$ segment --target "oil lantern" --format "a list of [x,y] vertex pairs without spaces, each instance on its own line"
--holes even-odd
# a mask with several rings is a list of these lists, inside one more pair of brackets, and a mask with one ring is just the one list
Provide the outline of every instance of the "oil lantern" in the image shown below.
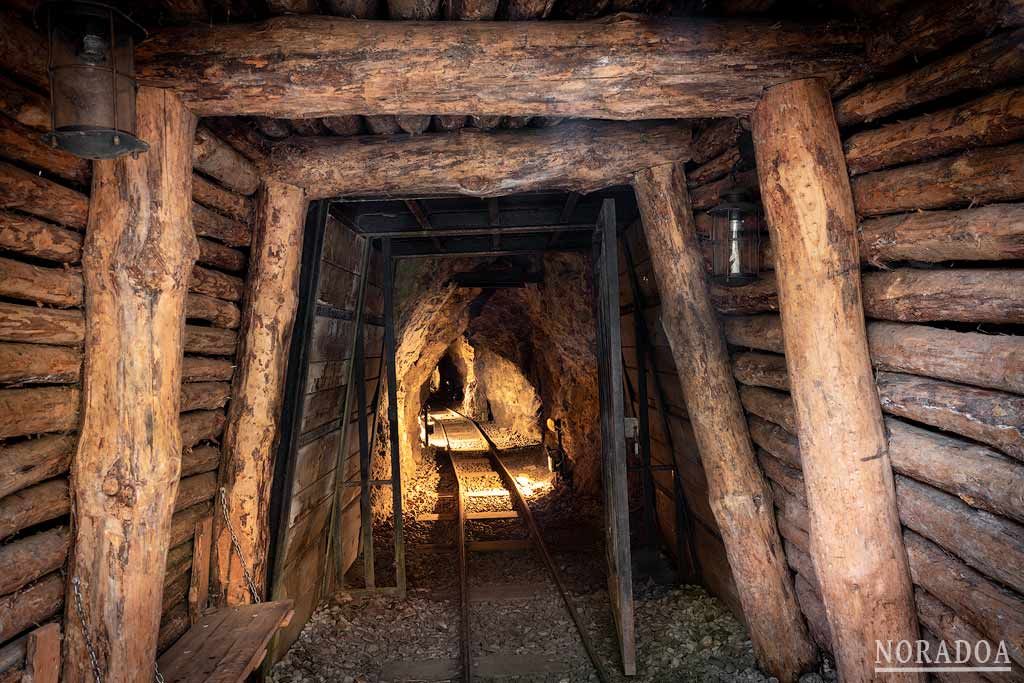
[[711,243],[712,247],[712,278],[714,282],[728,286],[744,285],[757,280],[760,267],[760,255],[762,224],[760,208],[746,193],[740,192],[724,193],[720,203],[710,210],[712,221]]

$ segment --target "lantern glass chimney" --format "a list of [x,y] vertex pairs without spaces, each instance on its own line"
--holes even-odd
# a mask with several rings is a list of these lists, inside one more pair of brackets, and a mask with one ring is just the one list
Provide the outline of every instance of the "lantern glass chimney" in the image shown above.
[[716,283],[728,286],[736,286],[750,283],[758,278],[760,267],[762,227],[759,206],[744,193],[734,192],[723,195],[721,203],[709,211],[712,217],[711,245],[712,249],[712,278]]
[[51,132],[45,137],[48,143],[78,156],[91,159],[111,159],[127,154],[136,154],[148,150],[148,145],[136,137],[134,45],[146,35],[143,29],[117,9],[101,3],[80,1],[55,1],[42,4],[37,11],[37,22],[46,25],[49,45],[49,70],[51,105]]

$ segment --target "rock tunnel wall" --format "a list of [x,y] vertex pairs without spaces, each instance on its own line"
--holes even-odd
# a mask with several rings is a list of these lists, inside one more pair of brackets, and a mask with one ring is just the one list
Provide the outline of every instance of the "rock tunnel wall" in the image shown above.
[[[41,134],[50,127],[45,73],[11,70],[0,64],[5,90],[0,118],[0,376],[0,640],[0,679],[22,669],[26,634],[40,624],[64,619],[65,580],[62,573],[70,546],[69,477],[81,417],[79,408],[84,335],[83,283],[80,262],[88,211],[92,163],[43,145]],[[193,218],[201,251],[189,287],[181,404],[182,462],[165,577],[159,650],[168,648],[189,626],[188,591],[192,574],[193,540],[197,526],[211,518],[221,459],[220,443],[230,396],[252,226],[253,189],[244,193],[197,169],[193,179]]]
[[[863,293],[871,356],[888,434],[897,500],[924,639],[1006,641],[1012,661],[1024,666],[1024,381],[1024,281],[1022,240],[1024,185],[1024,90],[1019,85],[1023,61],[1020,31],[993,34],[979,43],[955,46],[859,87],[835,102],[858,216]],[[760,464],[773,492],[778,523],[801,605],[818,645],[830,652],[831,638],[809,552],[809,527],[792,402],[789,395],[770,245],[765,244],[763,280],[744,288],[711,288],[733,356],[734,370]],[[739,612],[716,522],[707,504],[706,485],[680,396],[673,394],[674,368],[658,322],[658,296],[640,229],[629,231],[647,324],[653,336],[653,373],[665,388],[669,431],[660,430],[654,398],[651,406],[656,459],[679,461],[692,534],[706,584]],[[717,121],[698,134],[688,180],[699,233],[710,231],[709,210],[724,192],[737,186],[757,191],[756,171],[739,121]],[[670,490],[664,481],[659,487],[659,521],[667,536],[674,532]],[[635,379],[635,351],[629,347],[626,358]],[[633,318],[623,317],[624,340]],[[1015,64],[1010,75],[1000,65]]]

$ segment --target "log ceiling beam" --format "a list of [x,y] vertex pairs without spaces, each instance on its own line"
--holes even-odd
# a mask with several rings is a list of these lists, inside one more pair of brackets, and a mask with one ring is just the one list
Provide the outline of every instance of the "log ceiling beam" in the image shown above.
[[366,136],[346,138],[294,138],[277,146],[263,166],[264,175],[305,189],[311,198],[448,194],[490,197],[540,190],[561,190],[585,192],[630,182],[632,174],[648,167],[690,159],[690,128],[684,123],[622,122],[575,122],[552,128],[515,130],[486,133],[466,129],[458,132],[396,137]]
[[137,69],[142,84],[175,89],[198,115],[260,115],[293,118],[344,115],[458,115],[563,116],[622,120],[750,115],[765,86],[816,75],[835,85],[863,66],[864,35],[845,24],[800,24],[774,21],[617,16],[595,21],[495,22],[424,22],[356,21],[330,16],[281,16],[259,24],[193,26],[159,31],[137,48]]

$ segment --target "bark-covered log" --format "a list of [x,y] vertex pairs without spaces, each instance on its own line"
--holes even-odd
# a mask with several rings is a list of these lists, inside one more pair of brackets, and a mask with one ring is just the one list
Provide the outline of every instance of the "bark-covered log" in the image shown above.
[[733,373],[737,380],[743,384],[751,386],[760,386],[783,390],[789,390],[788,378],[786,368],[785,357],[781,355],[750,352],[736,354],[733,360]]
[[[182,447],[179,413],[185,301],[189,276],[198,251],[191,220],[191,152],[196,120],[173,93],[143,87],[137,95],[137,131],[150,144],[147,154],[94,164],[89,225],[83,256],[83,273],[86,284],[87,334],[81,432],[72,470],[76,538],[68,575],[82,587],[84,620],[72,609],[66,616],[65,678],[77,682],[90,679],[89,650],[95,651],[102,668],[110,680],[133,680],[152,671],[159,621],[159,606],[153,599],[161,587],[160,568],[165,561]],[[89,629],[87,646],[83,620]]]
[[953,432],[990,445],[1020,460],[1024,460],[1024,398],[1019,395],[982,389],[899,373],[878,372],[876,378],[882,409],[889,413],[934,426],[948,432]]
[[225,406],[230,396],[230,384],[226,382],[192,382],[183,383],[181,393],[181,412],[196,410],[215,410]]
[[169,547],[172,548],[193,538],[197,522],[213,513],[214,508],[212,503],[207,501],[198,504],[175,513],[172,519]]
[[13,493],[68,471],[76,440],[74,436],[52,435],[36,439],[28,440],[9,445],[0,446],[0,500]]
[[233,302],[241,302],[245,291],[245,285],[242,278],[206,268],[195,266],[192,271],[189,283],[190,291]]
[[0,383],[73,383],[79,380],[82,357],[81,351],[73,348],[35,344],[0,343]]
[[1024,74],[1024,30],[1017,30],[998,34],[980,42],[961,52],[932,62],[914,71],[870,84],[837,102],[835,114],[840,125],[845,127],[888,117],[898,112],[963,91],[984,91],[1020,79]]
[[186,356],[184,359],[182,377],[183,382],[218,381],[229,381],[233,375],[233,361],[223,359]]
[[171,647],[190,627],[190,621],[187,601],[182,601],[173,608],[162,614],[156,646],[156,653],[162,653]]
[[1024,594],[1024,578],[1018,568],[1024,565],[1024,526],[970,506],[953,496],[937,489],[899,475],[896,480],[900,518],[904,525],[954,553],[969,565],[1019,592]]
[[453,133],[438,133],[419,136],[295,139],[280,148],[264,170],[273,178],[305,188],[313,197],[394,194],[462,194],[476,196],[496,196],[542,189],[586,191],[628,182],[632,173],[647,167],[688,159],[690,147],[688,127],[675,123],[580,122],[551,129],[536,129],[485,134],[468,129]]
[[245,222],[250,221],[252,208],[250,199],[225,189],[207,180],[200,175],[194,173],[192,191],[193,199],[200,204],[238,221]]
[[181,474],[182,478],[197,474],[201,474],[207,472],[215,471],[219,464],[221,451],[219,447],[211,446],[205,446],[193,449],[186,449],[183,453]]
[[0,248],[38,258],[63,263],[73,263],[80,260],[82,238],[81,234],[56,225],[51,224],[33,217],[8,211],[0,210]]
[[[256,214],[256,229],[243,312],[242,347],[235,376],[224,442],[224,486],[232,528],[258,589],[262,591],[266,573],[270,482],[273,468],[275,444],[293,321],[297,306],[299,267],[307,201],[302,189],[269,180],[260,191]],[[221,519],[216,519],[214,533],[216,551],[213,556],[214,593],[226,604],[244,604],[251,600],[238,555],[232,551],[231,537]]]
[[706,163],[733,147],[737,147],[739,139],[743,131],[739,119],[733,118],[723,118],[715,121],[700,130],[695,137],[692,146],[693,150],[692,159],[697,165]]
[[83,287],[81,274],[73,270],[62,268],[48,268],[31,264],[18,260],[0,257],[0,295],[11,298],[42,304],[50,304],[58,306],[81,306],[83,299]]
[[199,255],[197,259],[197,263],[233,273],[239,273],[245,270],[247,261],[246,255],[242,252],[212,240],[199,238]]
[[[821,76],[837,83],[862,60],[863,39],[857,30],[842,25],[804,25],[774,21],[742,21],[621,15],[591,22],[353,22],[329,16],[283,16],[259,25],[207,25],[157,32],[137,49],[136,66],[141,82],[178,91],[199,115],[267,115],[291,118],[350,114],[455,115],[471,112],[517,116],[545,115],[611,119],[690,118],[749,114],[765,86],[800,77]],[[683,85],[699,81],[700,89]],[[468,58],[465,45],[475,46]]]
[[59,526],[0,546],[0,596],[19,590],[29,583],[62,567],[66,558],[70,544],[70,536],[68,526]]
[[426,132],[430,125],[431,120],[431,116],[427,115],[416,115],[412,116],[400,115],[395,118],[402,131],[411,135],[418,135]]
[[954,156],[892,169],[873,172],[855,177],[852,181],[853,199],[860,216],[869,216],[971,204],[984,204],[999,201],[1012,201],[1024,198],[1024,143],[1009,146],[977,149]]
[[1010,656],[1020,665],[1024,665],[1024,600],[1018,595],[1008,591],[974,570],[930,541],[910,530],[904,530],[904,538],[914,582],[938,598],[991,639],[1006,642]]
[[[894,471],[958,496],[972,506],[1024,522],[1024,471],[1019,464],[986,447],[926,430],[888,416],[885,420],[890,457]],[[794,409],[788,394],[745,387],[740,390],[745,406],[753,415],[749,418],[752,439],[760,446],[792,467],[801,468],[798,441],[785,427],[794,423]]]
[[438,17],[440,12],[441,0],[387,0],[389,17],[392,19],[407,20],[430,20]]
[[86,225],[89,208],[89,198],[79,192],[5,162],[0,162],[0,208],[15,209],[60,224],[83,230]]
[[252,195],[259,186],[259,174],[252,162],[204,127],[199,127],[196,132],[195,141],[193,148],[193,165],[195,169],[215,179],[228,188],[244,195]]
[[234,356],[237,344],[237,332],[233,330],[189,325],[186,328],[185,345],[184,349],[186,353],[191,353],[203,355],[224,356]]
[[[958,658],[956,661],[966,667],[991,666],[991,659],[981,660],[975,656],[975,648],[979,642],[985,640],[983,635],[940,601],[919,587],[915,592],[916,604],[922,627],[933,633],[950,647],[957,642],[969,642],[969,649],[963,659]],[[1020,677],[1011,672],[999,679],[1005,681],[1021,681]],[[988,643],[989,652],[994,653],[998,650],[998,643]],[[894,657],[892,664],[898,663]]]
[[237,305],[217,298],[202,294],[189,293],[186,303],[186,318],[190,319],[207,321],[215,326],[230,329],[236,329],[240,323],[241,312]]
[[710,285],[710,293],[716,309],[721,313],[727,315],[740,315],[762,313],[779,310],[779,303],[775,276],[771,273],[763,273],[755,282],[739,286],[727,286],[715,284]]
[[187,598],[188,591],[190,584],[190,576],[186,573],[175,578],[173,581],[165,582],[161,597],[161,615],[167,613],[183,600]]
[[804,482],[800,470],[790,467],[764,450],[758,450],[758,461],[765,476],[776,483],[803,505],[807,505]]
[[3,157],[37,168],[78,185],[87,184],[91,174],[91,166],[89,161],[44,143],[38,132],[5,116],[0,116],[0,147],[3,151]]
[[739,148],[734,146],[705,163],[699,166],[689,173],[687,178],[689,187],[693,188],[718,179],[731,173],[740,161],[741,157]]
[[819,595],[807,580],[801,575],[797,575],[794,582],[798,601],[808,623],[809,629],[815,642],[819,647],[828,652],[833,652],[831,632],[824,606]]
[[393,135],[402,132],[396,117],[392,115],[376,115],[374,116],[366,116],[365,120],[371,134],[376,135]]
[[48,86],[47,71],[47,54],[45,38],[20,19],[11,11],[3,11],[0,15],[0,21],[4,26],[4,30],[0,32],[0,61],[4,66],[4,70],[21,80],[34,86],[44,92]]
[[65,584],[61,573],[54,572],[20,592],[0,597],[0,642],[4,642],[37,624],[43,623],[60,612],[63,605]]
[[459,115],[460,116],[437,116],[433,117],[433,123],[434,129],[438,131],[449,132],[458,131],[465,127],[468,117]]
[[721,533],[759,663],[779,680],[794,681],[813,664],[813,648],[799,612],[790,577],[784,563],[780,536],[770,507],[763,504],[771,495],[756,462],[727,352],[705,281],[705,272],[681,164],[669,164],[638,172],[634,185],[658,289],[662,294],[662,324],[673,354],[708,483],[708,499]]
[[196,235],[203,237],[211,237],[221,241],[230,246],[248,246],[251,240],[251,230],[246,224],[213,211],[198,203],[193,203],[192,208],[193,225]]
[[967,103],[856,134],[846,140],[845,145],[847,164],[852,175],[921,160],[973,148],[1006,144],[1024,137],[1024,88],[1012,88],[989,94]]
[[888,271],[867,273],[863,277],[864,314],[870,318],[906,322],[945,321],[1007,323],[1024,323],[1024,270],[955,269],[933,270],[904,268]]
[[1024,341],[1019,337],[944,330],[921,325],[878,322],[870,324],[868,329],[870,350],[876,368],[937,378],[967,384],[1024,394]]
[[24,529],[68,514],[70,510],[68,491],[68,479],[58,478],[34,485],[11,494],[0,499],[0,541]]
[[726,192],[737,190],[748,190],[757,191],[758,182],[756,171],[752,170],[746,170],[692,189],[694,209],[705,210],[717,205]]
[[80,395],[78,389],[73,387],[42,386],[20,389],[0,389],[0,438],[52,432],[69,431],[78,428],[79,403]]
[[[883,420],[873,382],[860,290],[854,204],[829,94],[822,80],[810,79],[786,83],[767,90],[751,119],[762,199],[774,249],[789,379],[793,394],[813,540],[811,550],[831,628],[840,676],[847,680],[873,680],[876,663],[875,641],[915,639],[918,632],[909,573],[903,548]],[[891,674],[891,680],[917,681],[917,674]]]
[[217,410],[201,411],[182,413],[180,419],[180,424],[183,449],[194,448],[198,443],[205,440],[214,441],[218,440],[223,430],[225,419],[224,412]]
[[867,57],[874,67],[888,66],[909,58],[919,60],[953,43],[974,37],[985,36],[998,28],[1024,25],[1024,4],[1017,0],[944,0],[924,5],[912,5],[888,22],[884,30],[875,33],[867,40]]
[[[978,386],[1024,394],[1024,341],[1020,337],[945,330],[921,325],[881,322],[873,322],[868,325],[869,350],[876,369],[904,372]],[[724,327],[729,344],[776,352],[783,352],[781,324],[777,315],[765,315],[726,317]]]
[[174,503],[174,512],[178,512],[204,501],[213,499],[217,490],[217,476],[215,472],[207,472],[180,479]]
[[37,131],[48,130],[51,124],[49,103],[47,98],[38,92],[27,88],[16,82],[4,74],[0,74],[0,112],[12,119]]
[[1024,204],[995,204],[989,206],[959,210],[916,212],[861,221],[859,238],[861,262],[880,265],[896,261],[936,262],[960,260],[1001,261],[1008,260],[1024,260]]

